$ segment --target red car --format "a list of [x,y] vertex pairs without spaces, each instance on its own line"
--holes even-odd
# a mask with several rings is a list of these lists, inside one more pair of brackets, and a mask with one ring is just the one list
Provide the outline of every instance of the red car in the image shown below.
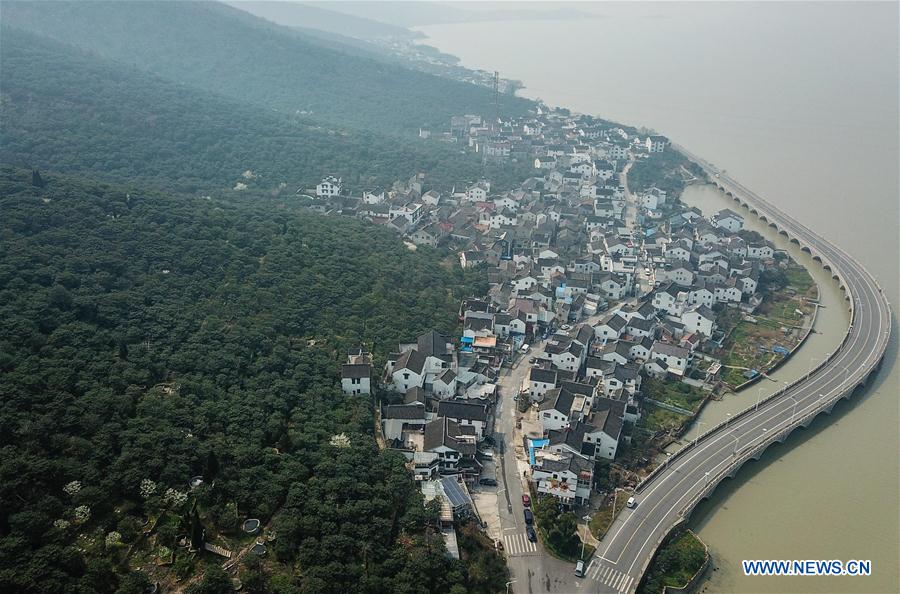
[[523,506],[528,507],[529,507],[531,502],[530,497],[527,493],[522,495],[522,500]]

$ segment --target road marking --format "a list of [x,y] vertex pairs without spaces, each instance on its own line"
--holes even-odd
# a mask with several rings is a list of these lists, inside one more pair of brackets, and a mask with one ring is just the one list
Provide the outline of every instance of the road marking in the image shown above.
[[504,535],[504,543],[508,556],[512,556],[530,554],[537,554],[537,548],[536,543],[530,541],[524,533],[515,533],[517,534]]

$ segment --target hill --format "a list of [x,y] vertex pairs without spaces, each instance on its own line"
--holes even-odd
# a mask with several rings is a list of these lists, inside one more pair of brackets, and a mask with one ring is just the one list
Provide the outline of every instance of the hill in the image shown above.
[[273,1],[267,0],[253,1],[239,0],[226,2],[228,4],[262,18],[286,26],[319,30],[359,39],[368,39],[397,37],[410,39],[423,36],[403,27],[381,22],[367,18],[334,11],[326,7],[314,6],[304,3],[292,1]]
[[404,27],[444,24],[476,22],[528,20],[558,20],[596,18],[595,14],[578,9],[575,3],[558,4],[551,2],[541,2],[517,3],[512,9],[509,2],[499,1],[482,1],[477,9],[472,9],[468,2],[446,2],[426,0],[381,0],[377,2],[362,0],[341,0],[340,2],[312,1],[304,4],[326,8],[349,15]]
[[[391,133],[410,133],[422,126],[438,129],[447,127],[451,115],[463,113],[491,113],[492,99],[490,89],[406,69],[392,62],[361,56],[359,48],[350,48],[345,52],[321,44],[317,39],[272,23],[232,7],[217,2],[10,2],[3,2],[2,22],[149,72],[179,84],[285,114],[299,114],[343,128],[363,129]],[[511,114],[524,112],[531,102],[507,95],[503,97],[503,112]]]
[[[317,182],[325,173],[342,176],[352,189],[383,187],[421,171],[428,172],[427,183],[440,188],[479,178],[483,170],[478,158],[442,144],[411,138],[404,140],[368,132],[346,133],[299,117],[280,114],[205,93],[16,29],[3,27],[0,57],[0,139],[0,162],[20,166],[35,167],[114,180],[140,180],[153,186],[188,192],[230,190],[240,181],[251,191],[292,193]],[[490,172],[501,185],[504,177],[511,181],[522,172],[507,168]],[[242,176],[245,171],[253,172],[250,180]]]
[[[0,551],[0,592],[139,592],[142,576],[122,569],[139,566],[168,591],[176,579],[219,564],[177,546],[178,538],[205,530],[207,540],[235,549],[253,540],[238,529],[246,517],[269,523],[279,533],[265,567],[243,567],[242,578],[260,591],[299,592],[447,592],[455,585],[484,591],[502,586],[470,573],[466,566],[446,558],[441,536],[428,530],[437,517],[424,505],[400,457],[375,447],[371,402],[341,394],[338,376],[340,354],[351,344],[369,343],[381,359],[400,340],[432,328],[450,331],[458,299],[473,290],[474,277],[444,269],[437,251],[410,252],[394,234],[355,221],[316,216],[283,203],[214,200],[170,195],[44,173],[32,179],[32,171],[1,169],[0,178],[0,374]],[[188,479],[203,475],[205,484],[191,491]],[[331,443],[336,434],[347,435],[349,442]]]

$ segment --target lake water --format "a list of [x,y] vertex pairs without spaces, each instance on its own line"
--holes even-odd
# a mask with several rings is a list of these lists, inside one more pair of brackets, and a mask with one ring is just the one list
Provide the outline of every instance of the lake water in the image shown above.
[[[634,125],[652,127],[711,161],[852,253],[879,278],[896,309],[898,302],[898,231],[900,194],[898,100],[900,68],[897,3],[766,3],[577,4],[578,10],[595,12],[597,18],[568,21],[480,23],[421,27],[429,44],[461,58],[464,65],[492,70],[525,83],[524,95]],[[690,524],[709,545],[716,561],[702,588],[709,592],[900,592],[900,486],[900,387],[896,321],[892,343],[879,376],[865,392],[791,438],[722,486],[695,512]],[[807,257],[792,249],[797,260],[810,266],[821,288],[823,305],[814,334],[794,358],[774,375],[779,382],[798,377],[837,343],[847,321],[837,290]],[[874,575],[863,578],[749,578],[740,574],[741,559],[872,559]],[[756,387],[707,408],[700,420],[712,423],[756,400]],[[685,192],[684,201],[706,209],[726,207],[730,203],[710,187],[694,187]]]

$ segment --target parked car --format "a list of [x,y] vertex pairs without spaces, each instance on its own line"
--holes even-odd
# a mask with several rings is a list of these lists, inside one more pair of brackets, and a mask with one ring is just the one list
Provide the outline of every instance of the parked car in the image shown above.
[[497,486],[498,484],[497,480],[492,478],[482,478],[479,480],[479,484],[483,486]]
[[534,516],[532,512],[529,508],[525,508],[524,512],[524,516],[526,525],[530,525],[533,524],[534,520]]
[[637,504],[637,502],[635,498],[634,497],[630,497],[626,502],[626,506],[629,508],[635,508]]
[[584,560],[578,560],[576,564],[575,573],[576,577],[583,578],[585,575],[585,564]]
[[528,353],[530,349],[530,345],[526,344],[523,344],[520,349],[522,353]]
[[537,538],[535,529],[531,525],[527,525],[526,528],[526,533],[528,540],[532,542],[536,542]]
[[530,507],[531,502],[530,497],[528,494],[523,494],[522,497],[522,502],[524,507]]
[[529,361],[530,364],[534,364],[537,360],[537,358],[535,357],[530,357],[528,361]]

